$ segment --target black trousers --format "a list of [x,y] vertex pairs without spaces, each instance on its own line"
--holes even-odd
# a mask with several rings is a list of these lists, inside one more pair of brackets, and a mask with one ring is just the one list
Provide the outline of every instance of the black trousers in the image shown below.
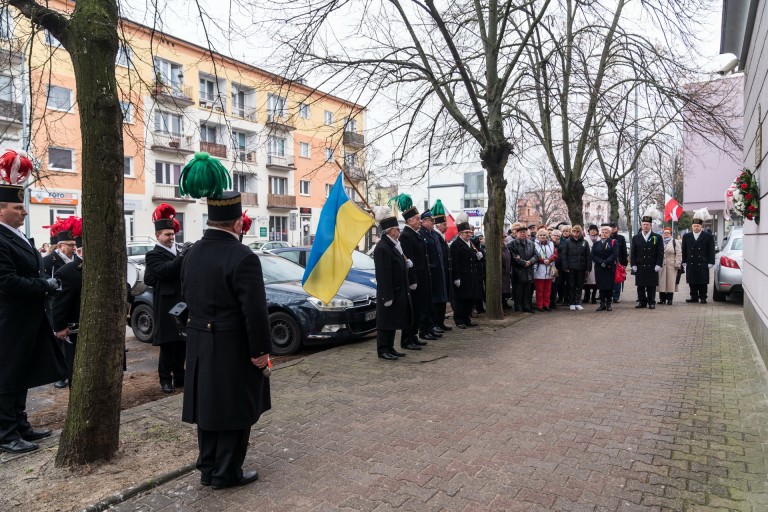
[[659,300],[666,301],[672,301],[674,293],[672,292],[659,292]]
[[67,377],[71,385],[72,381],[74,362],[76,352],[77,334],[69,334],[70,342],[63,341],[63,351],[65,356],[65,360],[67,365]]
[[656,286],[637,286],[638,298],[641,305],[648,304],[656,304]]
[[471,312],[475,299],[462,299],[456,298],[455,303],[456,307],[454,311],[454,320],[457,325],[462,324],[466,325],[466,324],[470,323],[470,316]]
[[389,330],[377,329],[377,353],[380,354],[389,352],[394,349],[394,342],[396,330]]
[[242,478],[242,467],[247,451],[250,432],[250,427],[246,429],[218,431],[209,431],[198,428],[198,435],[199,455],[196,465],[197,469],[201,471],[201,479],[210,481],[212,485],[219,486],[238,481]]
[[570,305],[580,305],[581,301],[581,293],[585,276],[585,270],[571,270],[565,273],[567,286],[566,297],[566,302]]
[[691,298],[698,299],[707,299],[708,284],[698,284],[700,285],[689,284],[690,290]]
[[158,372],[161,385],[168,384],[172,384],[177,387],[181,387],[184,383],[186,350],[186,340],[173,341],[160,344],[160,352],[158,362]]
[[526,282],[518,281],[514,291],[514,301],[516,310],[528,311],[532,310],[532,296],[533,290],[531,282]]
[[6,443],[14,441],[20,437],[20,433],[28,430],[32,427],[27,420],[26,407],[27,390],[14,393],[4,393],[0,394],[0,443]]
[[438,327],[441,327],[445,325],[446,312],[447,306],[447,302],[440,302],[438,303],[434,303],[432,307],[432,312],[433,316],[432,320],[434,325]]
[[611,290],[599,290],[599,296],[601,305],[607,306],[612,304],[613,293],[613,289],[609,289]]

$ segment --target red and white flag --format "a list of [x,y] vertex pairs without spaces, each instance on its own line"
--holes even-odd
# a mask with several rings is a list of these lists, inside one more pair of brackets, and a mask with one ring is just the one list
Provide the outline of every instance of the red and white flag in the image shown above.
[[665,202],[664,221],[678,221],[684,212],[683,208],[675,199],[668,195],[665,195]]
[[446,232],[444,234],[446,242],[449,242],[458,235],[458,231],[456,223],[454,218],[451,212],[446,209],[445,211],[447,226]]

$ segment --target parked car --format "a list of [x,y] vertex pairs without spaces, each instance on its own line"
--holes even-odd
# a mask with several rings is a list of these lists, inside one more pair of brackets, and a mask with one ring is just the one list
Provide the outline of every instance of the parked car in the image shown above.
[[717,254],[714,270],[714,285],[712,297],[714,301],[725,301],[728,295],[732,293],[743,293],[742,280],[742,271],[741,267],[743,259],[743,246],[744,236],[742,228],[733,228],[721,252]]
[[143,257],[156,246],[156,242],[128,242],[126,246],[127,251],[127,255],[129,258],[134,257]]
[[[370,287],[376,289],[375,268],[373,258],[357,250],[352,253],[352,267],[347,275],[346,280]],[[311,251],[311,247],[306,246],[304,247],[296,247],[276,249],[270,251],[272,253],[287,259],[303,267],[306,267],[307,259]]]
[[[304,268],[276,255],[259,253],[264,279],[274,355],[294,354],[303,345],[356,340],[376,330],[376,311],[375,290],[346,280],[328,305],[307,294],[301,286]],[[136,338],[143,342],[151,342],[154,325],[152,313],[152,289],[148,288],[142,293],[132,298],[130,313],[127,320]]]
[[291,247],[290,243],[286,242],[278,241],[271,241],[267,242],[252,242],[247,245],[253,250],[270,251],[275,249]]

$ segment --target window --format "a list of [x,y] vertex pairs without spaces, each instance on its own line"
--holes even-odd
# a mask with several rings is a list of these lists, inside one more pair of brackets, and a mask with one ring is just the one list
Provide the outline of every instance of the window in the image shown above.
[[267,108],[268,106],[268,115],[271,117],[286,117],[286,98],[278,96],[273,94],[269,94]]
[[174,185],[177,183],[181,172],[181,165],[179,164],[158,161],[155,164],[155,182],[159,184]]
[[299,145],[299,156],[305,158],[310,158],[310,143],[300,142]]
[[300,262],[301,251],[286,251],[280,253],[279,256],[289,260],[297,264],[301,263]]
[[329,197],[332,190],[333,185],[331,184],[325,184],[325,197],[327,198]]
[[171,92],[178,94],[182,92],[183,80],[183,69],[181,65],[173,63],[155,57],[154,62],[154,69],[156,81],[171,87]]
[[285,138],[273,136],[268,136],[268,154],[276,156],[285,156],[285,150],[286,142]]
[[14,88],[13,79],[11,76],[4,75],[0,75],[0,99],[6,101],[11,102],[15,102]]
[[353,201],[357,201],[356,196],[355,190],[352,187],[346,186],[345,185],[344,189],[348,198]]
[[185,221],[184,216],[186,215],[182,212],[177,211],[174,218],[178,221],[180,226],[180,230],[175,235],[175,241],[178,243],[184,243],[184,231]]
[[131,48],[120,43],[118,50],[116,61],[116,65],[124,67],[130,67],[132,52]]
[[211,143],[217,143],[217,128],[215,125],[211,125],[201,124],[200,128],[201,134],[201,141]]
[[299,117],[303,119],[309,119],[310,116],[309,105],[304,103],[300,103],[298,109]]
[[67,218],[76,214],[76,210],[71,208],[51,208],[49,212],[49,216],[50,224],[53,224],[56,220],[58,218],[63,220]]
[[48,90],[47,103],[47,107],[54,110],[69,111],[72,107],[71,90],[69,89],[57,86],[49,85]]
[[357,122],[355,119],[347,118],[346,122],[345,123],[345,131],[348,132],[356,133],[357,131]]
[[350,153],[345,155],[345,165],[348,167],[352,168],[356,168],[358,167],[357,162],[357,154],[355,153]]
[[245,117],[245,93],[233,87],[232,92],[232,104],[233,114],[241,117]]
[[329,111],[324,111],[324,124],[327,125],[332,125],[333,123],[333,112]]
[[133,157],[128,156],[124,156],[124,177],[134,177],[134,162]]
[[199,90],[201,105],[203,101],[213,102],[216,100],[218,93],[218,85],[215,81],[205,78],[200,78],[200,86]]
[[301,180],[300,183],[300,194],[303,195],[310,195],[310,181]]
[[159,111],[155,111],[154,127],[154,131],[181,137],[183,130],[183,121],[180,115]]
[[73,171],[74,169],[73,163],[74,157],[74,151],[71,149],[48,147],[48,167],[51,169],[69,171]]
[[[464,202],[464,208],[480,208],[484,207],[484,200],[482,199],[465,199]],[[531,214],[529,208],[528,210],[528,216],[532,215]]]
[[61,44],[58,39],[53,36],[48,30],[45,30],[45,38],[46,44],[55,48],[60,48]]
[[129,102],[120,102],[120,104],[124,122],[129,124],[133,124],[134,120],[133,105]]
[[334,160],[334,149],[332,148],[325,148],[325,161],[328,162],[333,162]]
[[270,176],[269,181],[269,193],[276,195],[287,195],[288,191],[288,185],[287,178],[277,177]]
[[13,36],[13,30],[12,19],[8,8],[7,6],[2,9],[0,13],[0,39],[6,40],[10,40]]
[[248,192],[248,186],[247,188],[248,180],[248,176],[243,173],[233,172],[232,181],[233,185],[232,186],[232,191],[243,192]]
[[485,189],[484,184],[485,186],[484,173],[481,171],[477,172],[468,172],[464,174],[465,194],[484,194]]
[[269,216],[269,228],[270,232],[269,237],[270,241],[287,241],[288,239],[287,231],[288,221],[288,217],[282,216]]

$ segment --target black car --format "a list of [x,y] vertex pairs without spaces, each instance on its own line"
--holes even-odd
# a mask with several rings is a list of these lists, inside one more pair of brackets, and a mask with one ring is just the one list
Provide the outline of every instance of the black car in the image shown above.
[[[308,295],[300,285],[305,269],[281,257],[265,254],[259,254],[264,276],[274,355],[294,354],[304,344],[310,344],[354,340],[371,333],[376,330],[376,313],[375,290],[365,286],[345,281],[332,301],[328,305]],[[151,342],[154,325],[152,314],[152,288],[132,298],[128,322],[136,338],[143,342]]]

